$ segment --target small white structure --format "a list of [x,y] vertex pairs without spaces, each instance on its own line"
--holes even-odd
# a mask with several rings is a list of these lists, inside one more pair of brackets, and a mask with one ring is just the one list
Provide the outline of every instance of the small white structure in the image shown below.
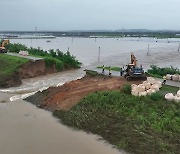
[[25,56],[29,56],[29,55],[28,51],[21,51],[20,50],[19,55]]

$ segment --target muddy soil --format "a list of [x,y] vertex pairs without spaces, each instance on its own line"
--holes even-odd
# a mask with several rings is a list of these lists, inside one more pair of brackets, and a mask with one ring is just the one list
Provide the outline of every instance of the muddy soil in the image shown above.
[[26,99],[26,100],[35,104],[41,108],[44,108],[52,111],[61,109],[63,110],[67,110],[74,106],[75,105],[83,98],[87,95],[91,93],[99,91],[114,90],[118,90],[122,88],[124,84],[140,83],[143,81],[133,81],[129,82],[125,79],[122,77],[117,77],[97,76],[94,77],[86,76],[81,79],[76,80],[66,83],[61,86],[57,87],[51,87],[43,92],[39,92],[34,95],[27,98]]

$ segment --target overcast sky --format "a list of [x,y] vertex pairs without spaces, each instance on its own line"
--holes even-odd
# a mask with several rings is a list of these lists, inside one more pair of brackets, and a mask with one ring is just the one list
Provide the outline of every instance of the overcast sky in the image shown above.
[[0,0],[0,30],[34,30],[37,25],[38,30],[101,30],[113,30],[125,28],[126,29],[165,29],[180,30],[180,0]]

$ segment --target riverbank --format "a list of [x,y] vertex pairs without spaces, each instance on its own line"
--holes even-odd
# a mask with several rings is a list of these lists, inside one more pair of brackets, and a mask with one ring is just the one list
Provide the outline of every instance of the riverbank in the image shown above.
[[15,55],[0,54],[0,88],[4,88],[20,86],[22,83],[22,79],[32,78],[40,76],[55,73],[59,71],[57,70],[56,70],[55,66],[50,67],[52,68],[46,67],[46,65],[44,59],[36,60],[32,60],[27,58],[29,57],[19,57]]
[[52,111],[60,109],[67,110],[74,106],[75,105],[82,99],[89,94],[94,92],[110,90],[121,89],[124,84],[140,83],[143,81],[137,81],[127,82],[125,78],[123,77],[111,77],[100,75],[95,74],[95,76],[87,75],[80,79],[69,82],[66,83],[61,86],[57,87],[51,87],[46,90],[42,91],[44,92],[39,92],[34,95],[27,98],[25,99],[30,102],[31,102],[37,106]]
[[6,87],[16,86],[20,85],[22,83],[18,72],[20,68],[21,67],[29,62],[29,60],[24,58],[16,57],[4,54],[0,54],[0,87],[4,87],[8,88]]
[[[139,97],[135,97],[121,90],[124,84],[128,84],[124,78],[114,77],[94,76],[96,77],[85,77],[79,80],[72,81],[63,85],[64,86],[50,88],[26,99],[29,101],[44,109],[53,111],[54,116],[58,117],[61,121],[64,124],[74,128],[84,130],[91,133],[99,135],[119,149],[124,149],[125,151],[139,154],[144,153],[174,153],[178,152],[179,137],[179,131],[178,120],[179,122],[178,112],[179,104],[172,102],[167,102],[164,98],[164,94],[170,92],[177,92],[178,88],[168,86],[164,86],[158,94],[158,96]],[[134,84],[138,82],[130,82]]]
[[[55,73],[65,70],[80,68],[81,64],[74,56],[70,54],[70,52],[63,53],[62,51],[58,50],[56,51],[52,50],[48,51],[44,51],[39,48],[27,48],[25,45],[21,44],[8,44],[5,49],[9,52],[6,54],[1,54],[0,57],[0,88],[6,88],[14,86],[18,86],[22,83],[21,79],[31,78],[44,75]],[[20,56],[19,53],[21,51],[28,51],[26,52],[32,56]]]

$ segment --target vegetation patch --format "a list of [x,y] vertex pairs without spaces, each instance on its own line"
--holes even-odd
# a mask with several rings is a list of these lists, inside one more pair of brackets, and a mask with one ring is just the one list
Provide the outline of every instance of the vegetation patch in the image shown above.
[[124,149],[125,151],[139,154],[150,153],[148,154],[157,153],[179,153],[180,135],[180,116],[179,112],[180,104],[173,102],[167,102],[162,95],[165,92],[172,90],[177,92],[178,88],[164,86],[159,93],[153,96],[141,97],[136,97],[129,94],[129,87],[127,84],[122,91],[114,91],[98,92],[91,94],[86,97],[78,104],[72,108],[68,111],[60,110],[54,112],[54,115],[59,118],[60,118],[62,123],[75,128],[76,129],[82,129],[93,134],[97,134],[101,136],[119,149]]
[[176,68],[172,67],[174,66],[163,68],[161,68],[154,65],[151,65],[151,68],[147,71],[151,76],[155,77],[162,78],[162,76],[164,76],[168,74],[173,74],[171,75],[176,74],[180,74],[180,70]]
[[[118,67],[111,67],[111,70],[120,72],[122,68]],[[96,68],[98,68],[102,69],[103,67],[104,66],[99,66]],[[106,65],[105,70],[109,70],[109,66],[107,67]]]
[[2,75],[9,76],[18,71],[19,68],[23,65],[29,62],[29,60],[24,58],[17,57],[4,54],[0,54],[0,75]]
[[58,50],[56,51],[52,49],[48,51],[41,50],[40,48],[29,48],[24,45],[20,44],[8,44],[6,47],[7,51],[12,52],[19,53],[21,51],[28,51],[30,55],[44,58],[46,63],[46,66],[49,67],[53,65],[55,65],[58,71],[60,71],[64,69],[77,68],[78,68],[82,65],[81,64],[74,56],[70,54],[70,52],[63,53],[62,51]]

